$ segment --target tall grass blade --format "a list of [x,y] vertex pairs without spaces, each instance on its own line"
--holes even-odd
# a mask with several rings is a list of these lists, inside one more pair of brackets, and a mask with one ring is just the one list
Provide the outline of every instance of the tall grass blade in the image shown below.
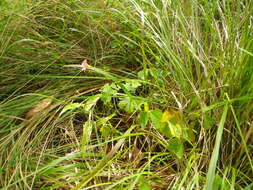
[[208,170],[207,177],[206,186],[206,190],[213,190],[213,184],[215,176],[215,173],[217,165],[219,154],[220,147],[221,143],[222,135],[224,127],[225,122],[226,120],[228,109],[228,104],[226,104],[224,108],[223,112],[218,128],[216,136],[215,144],[211,159]]

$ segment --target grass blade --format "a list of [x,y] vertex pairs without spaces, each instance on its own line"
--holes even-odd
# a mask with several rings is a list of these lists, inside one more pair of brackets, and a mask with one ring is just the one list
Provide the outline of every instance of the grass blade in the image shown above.
[[223,112],[218,128],[216,137],[215,144],[211,159],[208,170],[207,177],[206,186],[206,190],[213,190],[213,184],[215,176],[215,172],[217,165],[218,158],[219,156],[219,152],[221,141],[223,131],[225,122],[227,116],[228,108],[228,104],[226,104],[224,108]]

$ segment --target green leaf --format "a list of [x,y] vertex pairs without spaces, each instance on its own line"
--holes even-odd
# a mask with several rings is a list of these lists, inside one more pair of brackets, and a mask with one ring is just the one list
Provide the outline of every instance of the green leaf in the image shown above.
[[95,106],[98,100],[100,99],[101,95],[102,94],[99,94],[89,97],[88,101],[87,101],[85,106],[84,109],[86,112],[89,112],[93,106]]
[[171,135],[174,137],[180,138],[183,134],[182,127],[175,119],[171,119],[168,123],[168,127],[169,125]]
[[155,110],[150,111],[150,116],[152,123],[156,129],[159,129],[161,126],[161,121],[163,114],[163,112],[161,110],[157,109]]
[[97,122],[97,127],[101,126],[100,131],[103,137],[107,137],[113,132],[114,132],[115,129],[112,127],[109,121],[111,119],[117,114],[114,113],[106,117],[100,118],[99,119]]
[[0,2],[0,6],[6,6],[7,4],[8,3],[4,0],[3,0],[1,1]]
[[219,157],[221,143],[223,131],[225,123],[227,117],[228,109],[228,104],[226,104],[223,111],[219,125],[216,133],[216,137],[215,142],[214,149],[212,153],[211,159],[209,165],[207,176],[206,185],[206,190],[213,190],[213,184],[215,176],[215,173]]
[[139,183],[138,190],[152,190],[152,188],[150,184],[147,179],[143,176],[142,175],[139,179],[140,185]]
[[145,128],[148,122],[148,112],[141,112],[139,116],[139,119],[142,130],[143,129]]
[[80,103],[69,103],[71,104],[67,104],[63,109],[60,114],[61,115],[67,111],[73,110],[84,106],[84,104]]
[[103,125],[100,129],[100,131],[103,137],[106,137],[110,136],[112,130],[111,129],[110,125]]
[[94,124],[94,122],[90,120],[89,120],[83,124],[83,131],[82,140],[81,151],[84,152],[86,151],[86,146],[90,140],[90,137],[92,132],[92,128]]
[[123,97],[125,98],[122,98],[118,104],[118,107],[123,110],[124,110],[129,113],[132,113],[138,110],[140,110],[140,108],[143,103],[142,101],[137,99],[138,98],[130,97],[132,98],[128,97]]
[[161,121],[161,122],[166,122],[170,130],[172,137],[183,138],[189,140],[189,129],[183,121],[182,117],[183,116],[179,114],[181,113],[173,110],[167,110],[165,111],[164,112]]
[[134,93],[138,87],[139,87],[143,84],[140,83],[140,81],[132,79],[133,80],[127,80],[125,84],[123,84],[126,89],[130,92]]
[[101,91],[102,97],[101,95],[101,100],[106,104],[107,104],[111,102],[111,98],[118,92],[119,88],[116,84],[112,83],[113,84],[106,84],[102,87]]
[[189,142],[194,142],[196,138],[195,135],[194,130],[191,125],[190,127],[189,125],[188,135],[188,139],[187,140],[191,141]]
[[214,179],[213,188],[214,189],[221,189],[223,179],[218,175],[215,175]]
[[168,123],[162,122],[161,122],[163,114],[163,112],[161,110],[157,109],[155,110],[153,110],[149,112],[149,115],[152,123],[155,129],[156,129],[160,132],[167,137],[171,137],[170,130],[167,124]]
[[155,79],[157,83],[163,84],[163,81],[161,77],[162,76],[165,78],[170,74],[172,73],[168,72],[164,71],[166,70],[153,68],[148,70],[150,71],[149,72],[151,76]]
[[143,70],[139,71],[137,75],[139,79],[144,80],[146,79],[144,78],[148,76],[148,70],[147,68],[145,73],[145,70]]
[[113,118],[116,114],[114,113],[106,117],[99,118],[98,122],[97,120],[97,125],[98,127],[102,125],[106,125],[109,120]]
[[169,141],[169,145],[167,147],[168,150],[176,154],[176,156],[180,159],[182,159],[184,152],[184,147],[183,143],[180,139],[176,138],[174,138]]
[[216,123],[214,119],[210,117],[208,113],[205,113],[204,121],[204,125],[203,125],[205,129],[209,129],[213,127],[215,124]]

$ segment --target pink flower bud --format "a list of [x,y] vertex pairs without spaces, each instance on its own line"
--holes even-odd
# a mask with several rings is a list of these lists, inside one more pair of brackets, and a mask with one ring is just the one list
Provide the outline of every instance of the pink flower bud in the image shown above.
[[85,71],[91,66],[89,65],[87,60],[86,59],[82,62],[81,67],[82,65],[82,70]]

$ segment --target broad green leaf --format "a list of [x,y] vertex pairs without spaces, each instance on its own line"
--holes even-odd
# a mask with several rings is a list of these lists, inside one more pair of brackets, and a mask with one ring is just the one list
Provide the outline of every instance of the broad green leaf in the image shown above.
[[163,113],[162,117],[161,122],[166,123],[167,123],[168,126],[170,130],[171,135],[174,137],[181,138],[181,137],[186,138],[188,138],[187,129],[184,124],[180,117],[180,113],[173,110],[167,110]]
[[161,122],[166,122],[170,120],[174,117],[175,117],[175,111],[171,110],[167,110],[163,113],[162,117]]
[[157,109],[155,110],[153,110],[149,112],[149,115],[152,123],[155,129],[156,129],[167,137],[171,137],[170,130],[168,126],[167,126],[165,122],[161,122],[162,116],[163,116],[163,112],[161,110]]
[[113,84],[108,84],[108,83],[104,85],[101,90],[101,95],[102,93],[101,100],[106,104],[107,104],[111,102],[111,98],[118,92],[119,88],[116,84],[112,83]]
[[143,103],[142,101],[137,99],[138,98],[130,97],[132,98],[128,97],[123,97],[125,98],[122,98],[118,104],[118,107],[123,110],[124,110],[129,113],[132,113],[138,110],[140,110],[140,108]]
[[61,115],[66,112],[72,110],[79,108],[84,106],[84,104],[80,103],[69,103],[71,104],[67,104],[63,109],[60,114]]
[[148,122],[148,112],[141,112],[139,116],[140,124],[142,129],[144,129],[146,126]]
[[100,129],[100,131],[103,137],[107,137],[110,136],[111,132],[112,132],[111,127],[109,124],[107,125],[103,125]]
[[84,110],[87,112],[89,112],[93,106],[95,106],[98,100],[100,99],[101,95],[102,94],[98,94],[90,97],[89,98],[85,105]]
[[153,124],[155,128],[159,129],[161,125],[161,121],[162,117],[163,114],[161,110],[157,109],[155,110],[150,111],[150,117]]
[[152,190],[152,188],[150,184],[147,179],[143,176],[142,175],[139,179],[139,183],[138,190]]
[[170,129],[171,134],[173,137],[177,137],[178,138],[182,137],[183,133],[182,129],[180,124],[179,124],[175,121],[170,121],[169,120],[168,125]]
[[122,99],[121,100],[118,104],[118,107],[123,110],[124,110],[129,113],[133,113],[137,108],[137,105],[128,97],[126,97]]
[[123,84],[126,89],[130,92],[134,93],[136,90],[136,89],[142,85],[140,82],[140,81],[132,79],[131,80],[127,80],[125,84]]
[[109,121],[111,119],[117,114],[114,113],[106,117],[100,118],[99,119],[97,122],[97,127],[101,126],[100,131],[103,137],[107,137],[111,134],[112,130],[113,129],[114,129],[111,125]]
[[176,154],[176,156],[180,159],[182,159],[184,152],[184,147],[183,143],[180,139],[176,138],[174,138],[169,141],[169,145],[167,147],[168,150]]

